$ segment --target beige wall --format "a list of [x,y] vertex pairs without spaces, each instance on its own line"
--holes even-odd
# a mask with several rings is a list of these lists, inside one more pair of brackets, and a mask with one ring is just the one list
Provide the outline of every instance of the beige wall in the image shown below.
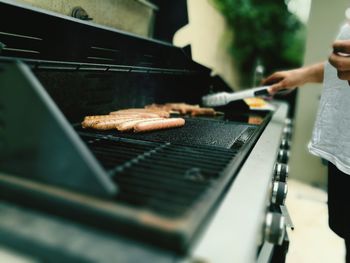
[[153,23],[154,9],[149,6],[149,5],[142,3],[147,1],[127,0],[53,0],[17,0],[17,2],[23,2],[30,5],[70,16],[74,7],[82,7],[87,12],[89,16],[93,18],[92,22],[112,27],[137,34],[144,36],[151,36],[153,27]]
[[[198,62],[212,69],[214,73],[219,75],[232,87],[237,87],[238,77],[235,73],[234,64],[228,52],[228,45],[232,37],[232,32],[228,31],[224,19],[220,13],[210,4],[210,0],[188,0],[189,24],[185,27],[179,30],[174,37],[174,44],[180,46],[184,46],[190,43],[192,46],[193,59]],[[93,22],[113,27],[145,36],[152,35],[154,10],[141,2],[145,0],[50,0],[16,0],[22,2],[66,15],[70,15],[73,8],[77,6],[81,6],[86,10],[90,17],[94,18]]]
[[[326,186],[327,182],[326,171],[326,166],[322,165],[321,159],[313,156],[307,151],[307,145],[310,139],[322,89],[322,85],[310,84],[299,90],[297,101],[295,124],[295,130],[290,163],[290,177],[301,180],[315,185]],[[338,0],[334,1],[324,0],[314,0],[312,3],[308,27],[308,31],[306,49],[304,64],[307,65],[317,62],[326,60],[331,49],[331,44],[337,34],[339,28],[345,18],[345,11],[346,7],[350,6],[349,0]]]
[[232,36],[232,32],[229,31],[225,23],[223,16],[211,5],[209,0],[187,0],[189,19],[189,24],[178,31],[175,35],[173,40],[174,44],[182,47],[188,44],[191,44],[192,50],[192,56],[195,61],[212,69],[215,73],[219,75],[233,88],[237,88],[238,77],[235,71],[234,64],[228,52],[228,45]]

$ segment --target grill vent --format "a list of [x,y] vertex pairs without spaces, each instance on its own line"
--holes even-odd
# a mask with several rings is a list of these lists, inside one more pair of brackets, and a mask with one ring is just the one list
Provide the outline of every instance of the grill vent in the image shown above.
[[9,32],[0,31],[0,41],[2,44],[0,49],[5,55],[7,54],[15,56],[19,56],[23,54],[24,53],[33,55],[38,54],[40,54],[39,47],[38,43],[39,44],[43,39],[35,36],[32,36]]

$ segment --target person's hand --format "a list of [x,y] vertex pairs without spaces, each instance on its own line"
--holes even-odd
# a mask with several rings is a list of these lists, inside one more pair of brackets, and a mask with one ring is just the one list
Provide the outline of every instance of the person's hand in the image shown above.
[[333,52],[330,56],[329,59],[329,63],[335,67],[337,71],[338,78],[342,80],[346,80],[349,81],[350,79],[350,40],[338,40],[333,43]]
[[265,85],[272,85],[269,89],[269,94],[273,95],[279,92],[283,91],[283,93],[288,93],[292,91],[297,87],[306,83],[306,70],[303,68],[299,68],[297,69],[289,70],[276,72],[271,75],[265,79],[263,80],[262,84]]

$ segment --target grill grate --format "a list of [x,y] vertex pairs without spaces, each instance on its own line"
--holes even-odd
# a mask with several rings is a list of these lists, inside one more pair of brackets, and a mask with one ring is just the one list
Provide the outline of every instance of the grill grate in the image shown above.
[[238,137],[248,129],[257,127],[244,124],[221,120],[216,120],[200,118],[194,118],[186,117],[186,122],[185,126],[178,129],[171,129],[138,134],[126,133],[118,133],[117,136],[120,137],[139,139],[148,141],[163,142],[170,142],[176,144],[196,145],[219,146],[217,147],[231,148]]
[[126,141],[119,141],[102,139],[90,137],[83,137],[85,141],[96,157],[101,163],[103,167],[109,170],[124,164],[130,161],[134,160],[139,156],[153,150],[158,144],[148,144],[130,143]]
[[148,210],[166,217],[180,217],[193,210],[193,208],[200,200],[203,195],[213,186],[227,166],[238,152],[235,150],[215,147],[203,146],[187,146],[168,143],[139,141],[122,138],[115,139],[99,138],[90,137],[85,135],[83,139],[96,157],[107,170],[113,179],[119,187],[118,201],[125,204]]
[[[253,125],[218,119],[193,118],[185,117],[186,123],[184,127],[173,129],[155,131],[144,133],[123,133],[116,130],[110,131],[91,131],[91,133],[107,136],[113,138],[128,138],[132,140],[138,140],[161,143],[168,142],[173,144],[210,146],[224,148],[228,149],[232,148],[236,148],[236,142],[243,134],[250,134],[255,131],[259,127]],[[87,130],[82,129],[80,124],[75,124],[77,131],[83,133]]]
[[[208,193],[225,177],[224,170],[235,161],[235,157],[239,155],[243,146],[250,140],[257,130],[255,126],[220,120],[211,120],[196,118],[186,118],[186,125],[180,129],[172,129],[141,134],[127,133],[121,133],[117,131],[87,131],[76,125],[77,130],[93,153],[110,175],[119,188],[119,192],[116,198],[118,202],[141,209],[147,209],[158,215],[171,218],[184,217],[194,212],[195,208]],[[232,170],[232,180],[234,175]]]

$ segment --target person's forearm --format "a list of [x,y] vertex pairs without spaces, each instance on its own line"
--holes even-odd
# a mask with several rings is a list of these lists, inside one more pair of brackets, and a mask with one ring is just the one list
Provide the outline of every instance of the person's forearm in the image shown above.
[[305,83],[321,83],[323,82],[324,74],[324,62],[321,62],[319,63],[304,67],[305,73]]
[[312,65],[290,70],[276,72],[271,75],[265,79],[264,78],[263,85],[271,85],[269,88],[269,93],[272,95],[282,90],[292,90],[305,84],[310,83],[319,83],[323,82],[324,68],[324,63],[318,63]]

